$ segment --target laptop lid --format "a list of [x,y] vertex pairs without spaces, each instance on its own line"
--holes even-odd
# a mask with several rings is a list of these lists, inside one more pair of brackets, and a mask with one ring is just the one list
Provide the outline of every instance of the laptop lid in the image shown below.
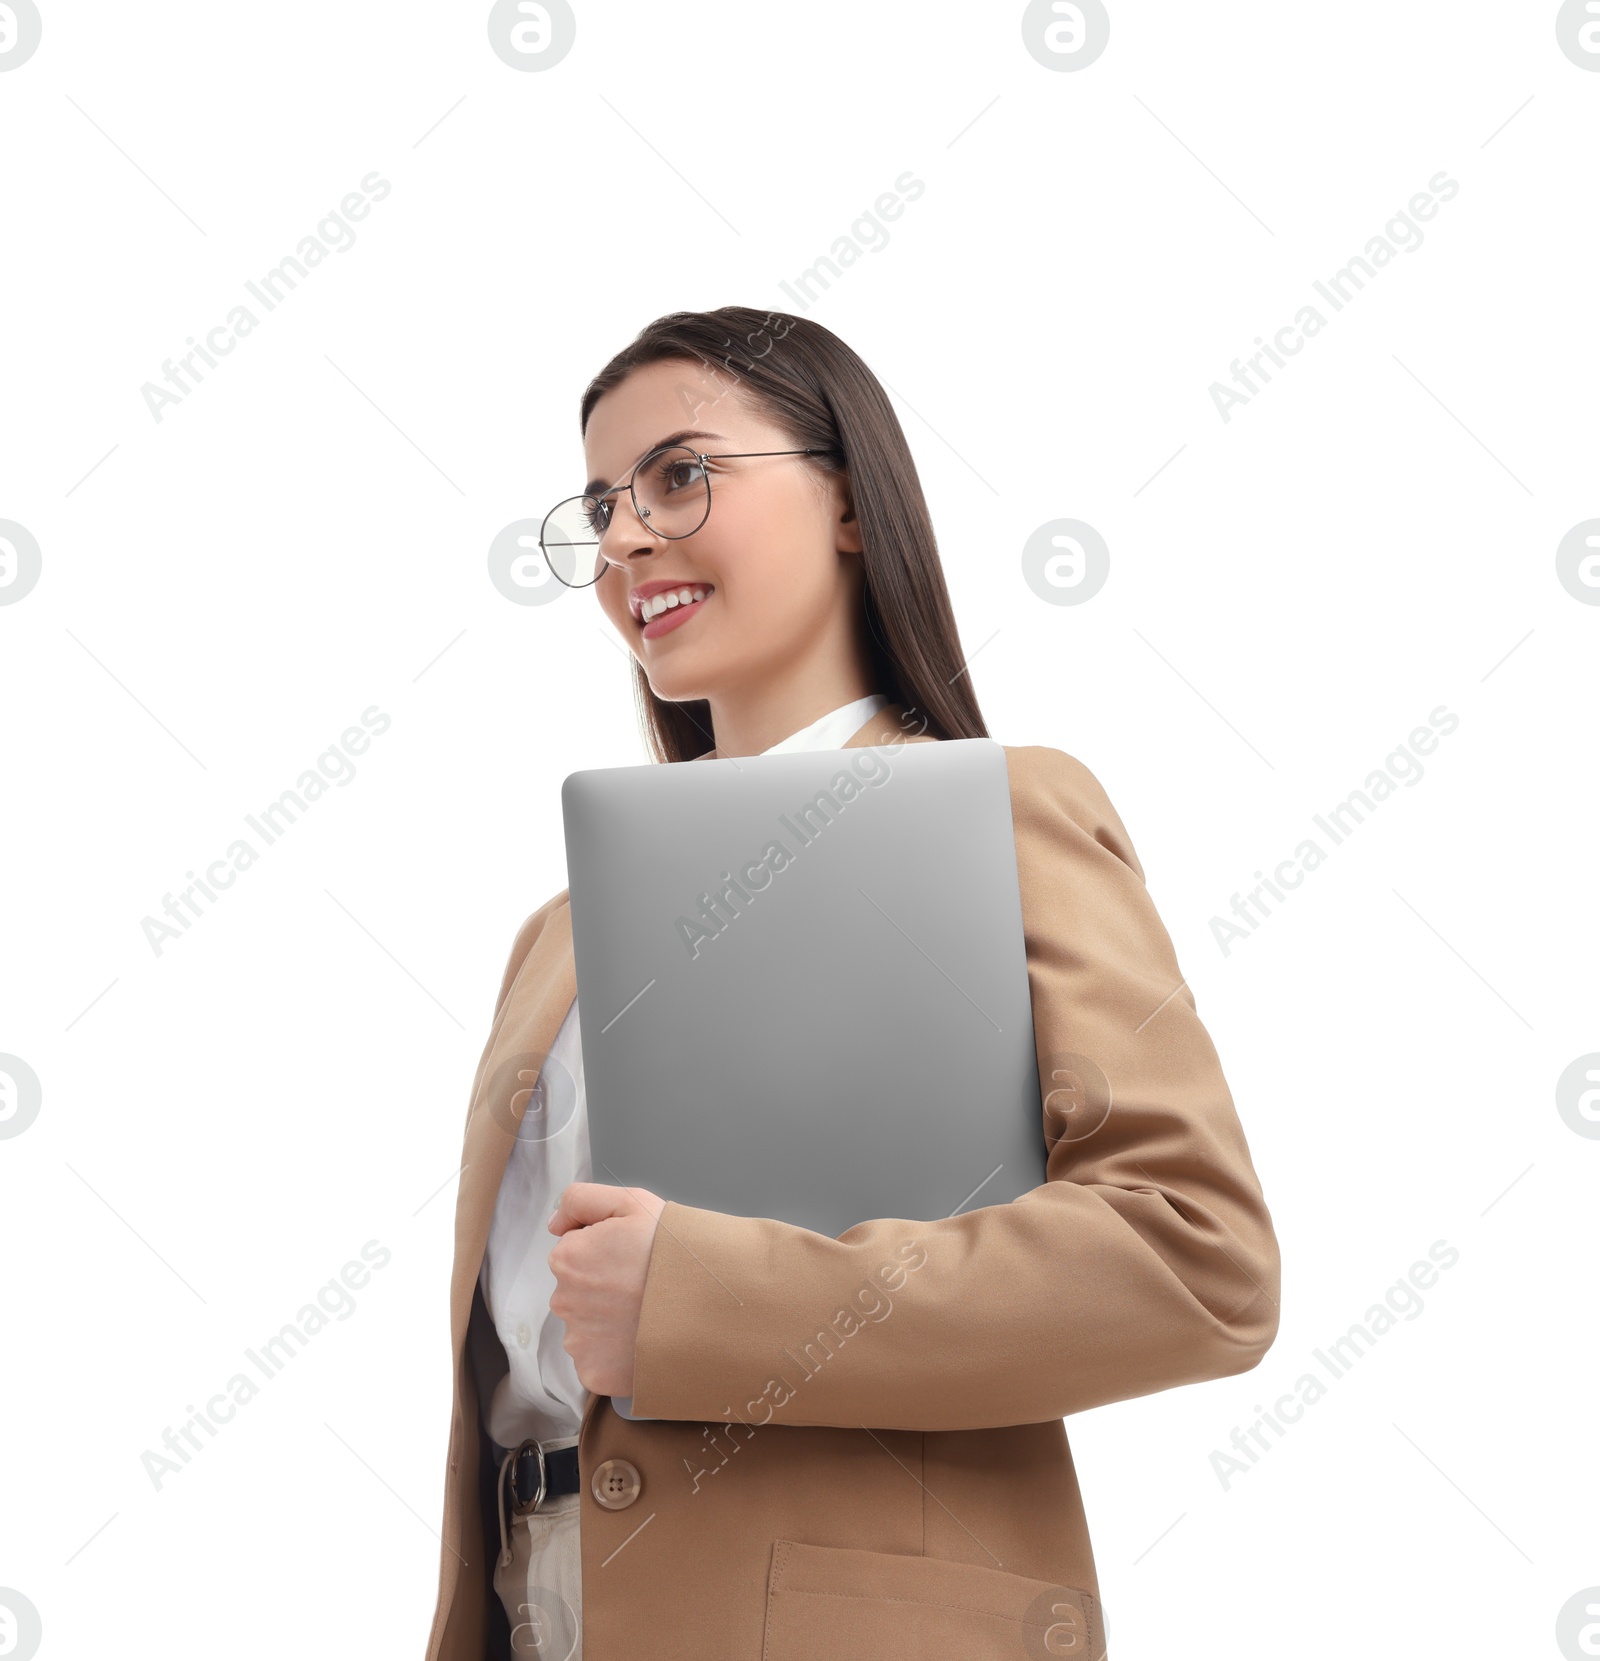
[[580,771],[565,779],[562,796],[593,1180],[647,1187],[667,1199],[727,1213],[778,1218],[835,1237],[860,1220],[883,1217],[929,1220],[1012,1199],[1045,1181],[1041,1110],[1005,751],[992,739],[968,739]]

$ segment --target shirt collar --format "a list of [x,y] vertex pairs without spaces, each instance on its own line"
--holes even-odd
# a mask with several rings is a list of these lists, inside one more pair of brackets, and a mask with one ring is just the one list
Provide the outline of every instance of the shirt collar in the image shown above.
[[763,754],[826,750],[839,748],[867,722],[889,703],[888,697],[881,693],[874,693],[835,709],[765,750]]

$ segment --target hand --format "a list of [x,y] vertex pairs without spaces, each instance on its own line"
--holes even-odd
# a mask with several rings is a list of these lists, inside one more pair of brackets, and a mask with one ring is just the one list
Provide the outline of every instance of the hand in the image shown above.
[[547,1258],[558,1284],[549,1308],[566,1326],[563,1347],[572,1358],[580,1382],[592,1393],[627,1398],[634,1392],[633,1357],[647,1272],[657,1225],[666,1201],[647,1189],[577,1181],[565,1187],[547,1227],[561,1238]]

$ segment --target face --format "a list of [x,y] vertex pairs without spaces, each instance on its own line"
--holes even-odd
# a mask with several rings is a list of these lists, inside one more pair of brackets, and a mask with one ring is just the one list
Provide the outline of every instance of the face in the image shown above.
[[[606,616],[641,665],[656,696],[674,703],[705,697],[724,707],[787,680],[791,682],[852,651],[861,610],[861,543],[844,478],[822,473],[804,455],[758,455],[703,463],[711,488],[711,512],[699,530],[678,539],[663,539],[644,527],[626,489],[615,492],[599,551],[611,563],[592,587]],[[798,441],[748,405],[730,376],[695,362],[672,360],[640,367],[595,403],[585,437],[586,476],[604,487],[627,479],[642,456],[674,435],[691,430],[681,443],[708,454],[796,450]],[[644,622],[639,606],[655,593],[688,589],[705,596]],[[676,477],[693,483],[702,463]]]

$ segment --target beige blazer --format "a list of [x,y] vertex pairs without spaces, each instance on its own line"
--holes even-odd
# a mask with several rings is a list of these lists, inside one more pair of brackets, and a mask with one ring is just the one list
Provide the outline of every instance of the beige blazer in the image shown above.
[[[1088,1528],[1062,1418],[1089,1408],[1255,1367],[1277,1333],[1280,1253],[1230,1091],[1122,822],[1085,765],[1052,747],[1006,747],[1047,1156],[1047,1183],[1013,1201],[933,1221],[865,1220],[834,1239],[785,1223],[666,1203],[652,1246],[635,1355],[634,1412],[659,1422],[629,1422],[591,1393],[579,1438],[584,1661],[907,1661],[940,1653],[981,1661],[1105,1654],[1104,1629]],[[428,1661],[483,1661],[504,1638],[491,1571],[499,1541],[479,1401],[507,1365],[477,1285],[492,1213],[517,1125],[510,1101],[541,1064],[576,994],[566,891],[525,920],[510,953],[466,1120],[451,1293],[454,1396],[443,1509],[441,1572]],[[844,746],[907,742],[902,707],[890,704]]]

